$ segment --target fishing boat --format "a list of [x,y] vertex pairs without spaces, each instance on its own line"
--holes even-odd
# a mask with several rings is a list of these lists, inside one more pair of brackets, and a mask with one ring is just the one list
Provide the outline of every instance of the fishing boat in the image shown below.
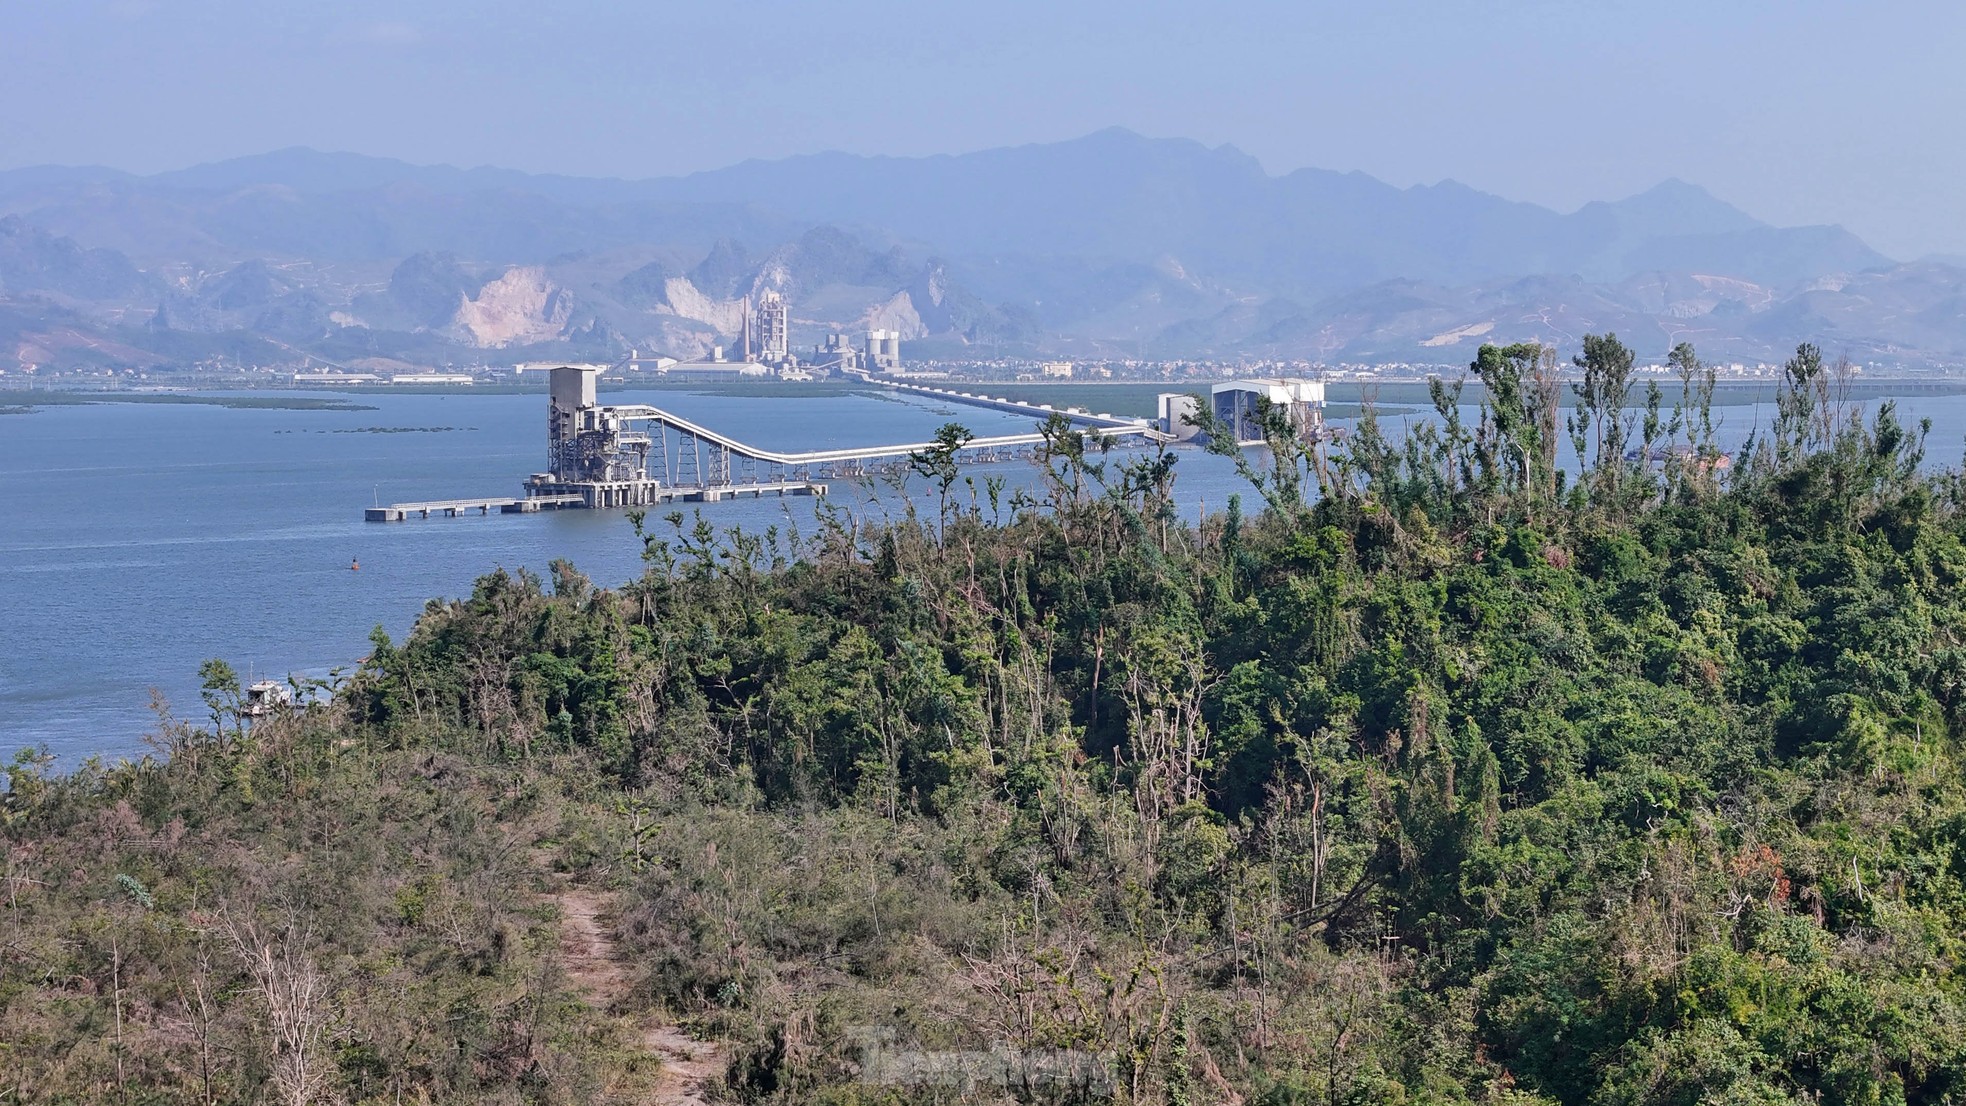
[[240,712],[244,717],[255,718],[267,716],[292,705],[292,693],[288,686],[278,681],[268,679],[258,681],[248,686]]

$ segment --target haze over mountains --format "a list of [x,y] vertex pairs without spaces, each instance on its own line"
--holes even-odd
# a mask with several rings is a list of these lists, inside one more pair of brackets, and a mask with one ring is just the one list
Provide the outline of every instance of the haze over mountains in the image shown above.
[[437,167],[298,148],[143,177],[100,168],[41,167],[0,172],[0,364],[169,366],[217,357],[269,365],[311,356],[342,364],[504,362],[535,357],[614,358],[631,348],[693,358],[736,332],[743,297],[772,287],[790,300],[795,346],[810,347],[828,330],[902,329],[910,356],[1300,357],[1326,361],[1466,362],[1478,341],[1534,338],[1570,346],[1585,332],[1615,330],[1650,358],[1687,339],[1712,359],[1771,360],[1804,339],[1857,358],[1920,366],[1966,360],[1966,270],[1942,262],[1895,263],[1839,227],[1773,227],[1681,180],[1565,214],[1447,183],[1399,190],[1362,174],[1304,170],[1274,178],[1240,151],[1108,129],[1073,141],[920,159],[819,154],[665,179],[625,181]]

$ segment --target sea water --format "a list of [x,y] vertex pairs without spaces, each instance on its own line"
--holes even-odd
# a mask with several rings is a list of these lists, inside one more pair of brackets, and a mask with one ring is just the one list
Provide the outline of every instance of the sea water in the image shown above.
[[[224,658],[246,679],[326,674],[369,653],[368,634],[378,625],[400,641],[429,600],[467,596],[476,578],[496,568],[547,573],[563,557],[601,586],[619,586],[642,572],[641,549],[625,512],[575,510],[366,523],[362,508],[379,503],[518,494],[525,475],[545,468],[546,400],[542,394],[337,395],[359,410],[238,409],[206,404],[94,403],[0,416],[0,757],[43,744],[65,765],[92,754],[137,754],[157,724],[149,706],[154,688],[180,717],[201,718],[197,670],[207,658]],[[929,441],[943,423],[959,422],[978,436],[1032,432],[1032,419],[928,399],[876,394],[745,397],[666,391],[605,393],[604,403],[648,402],[762,448],[786,451]],[[667,533],[661,515],[699,512],[718,527],[815,535],[821,501],[808,496],[652,507],[649,525]],[[1179,485],[1191,513],[1205,501],[1216,511],[1242,486],[1225,460],[1186,449]],[[905,513],[907,498],[885,483],[832,480],[829,500],[873,520]],[[974,466],[970,475],[998,474],[1014,488],[1035,482],[1030,461]]]
[[[197,669],[206,658],[225,658],[247,679],[326,674],[358,662],[376,625],[400,640],[429,600],[467,596],[476,577],[499,567],[545,574],[563,557],[603,587],[620,585],[642,572],[641,549],[624,512],[583,510],[368,523],[361,512],[370,504],[517,493],[524,476],[545,467],[546,402],[542,394],[341,395],[355,410],[240,409],[200,404],[102,403],[0,415],[0,757],[44,745],[65,765],[91,755],[135,755],[155,725],[152,688],[181,716],[200,717]],[[605,403],[648,402],[760,447],[784,451],[927,441],[944,422],[959,422],[979,436],[1030,432],[1032,420],[932,399],[888,395],[724,396],[666,390],[606,393]],[[789,497],[655,508],[652,523],[671,510],[699,511],[719,528],[816,532],[818,500]],[[1174,493],[1185,515],[1219,510],[1237,493],[1254,509],[1260,500],[1226,458],[1182,448]],[[1906,398],[1899,404],[1906,418],[1932,417],[1931,461],[1954,466],[1966,431],[1966,396]],[[829,500],[865,519],[900,516],[908,501],[890,486],[835,480]],[[1721,408],[1723,441],[1731,446],[1773,414],[1761,406]],[[1027,488],[1038,479],[1029,462],[1009,462],[970,469]]]

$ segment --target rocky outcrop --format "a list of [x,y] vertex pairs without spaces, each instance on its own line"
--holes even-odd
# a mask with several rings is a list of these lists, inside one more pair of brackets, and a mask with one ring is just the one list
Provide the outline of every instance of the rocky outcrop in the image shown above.
[[480,348],[496,348],[547,341],[561,337],[573,315],[573,295],[548,280],[542,267],[528,266],[510,268],[500,277],[482,286],[475,297],[462,301],[451,324],[456,337]]
[[744,300],[738,299],[714,298],[701,290],[688,277],[674,277],[665,282],[665,306],[660,311],[707,324],[720,334],[735,335],[742,329],[744,315]]
[[896,330],[903,340],[914,340],[925,336],[929,333],[909,291],[901,291],[885,301],[870,308],[861,321],[864,329]]
[[704,323],[672,315],[660,315],[640,327],[640,336],[633,344],[635,348],[647,351],[657,351],[682,360],[697,360],[707,358],[720,339],[719,333]]

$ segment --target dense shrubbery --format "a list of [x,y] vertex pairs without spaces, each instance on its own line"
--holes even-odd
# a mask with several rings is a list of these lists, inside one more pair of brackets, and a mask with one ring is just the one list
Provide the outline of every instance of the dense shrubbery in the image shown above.
[[[209,1064],[220,1101],[253,1101],[281,1056],[251,1012],[266,996],[231,947],[243,926],[334,985],[321,999],[326,1088],[353,1100],[422,1087],[435,1096],[579,1099],[621,1062],[564,996],[538,938],[545,858],[625,886],[643,999],[739,1046],[726,1093],[742,1101],[903,1101],[926,1093],[855,1082],[861,1026],[930,1048],[1068,1048],[1110,1055],[1122,1098],[1142,1102],[1939,1103],[1966,1099],[1966,803],[1957,758],[1966,707],[1966,519],[1957,475],[1921,475],[1923,431],[1845,412],[1814,349],[1799,350],[1775,426],[1726,464],[1706,413],[1712,379],[1683,347],[1681,393],[1633,400],[1629,351],[1592,337],[1569,415],[1543,349],[1483,348],[1484,415],[1467,426],[1443,387],[1440,425],[1390,443],[1369,423],[1337,450],[1294,445],[1280,424],[1254,482],[1268,509],[1183,525],[1171,510],[1174,456],[1117,459],[1059,425],[1049,428],[1041,503],[962,476],[934,451],[917,458],[938,516],[870,529],[834,512],[812,533],[726,534],[699,519],[644,520],[649,572],[622,590],[598,590],[565,565],[549,583],[497,572],[376,652],[332,706],[229,736],[186,732],[172,761],[48,778],[22,767],[6,806],[11,898],[0,1011],[20,1101],[109,1095],[205,1101],[186,1073]],[[207,1057],[189,1029],[208,1022],[227,1044]],[[1565,434],[1581,464],[1557,464]]]

